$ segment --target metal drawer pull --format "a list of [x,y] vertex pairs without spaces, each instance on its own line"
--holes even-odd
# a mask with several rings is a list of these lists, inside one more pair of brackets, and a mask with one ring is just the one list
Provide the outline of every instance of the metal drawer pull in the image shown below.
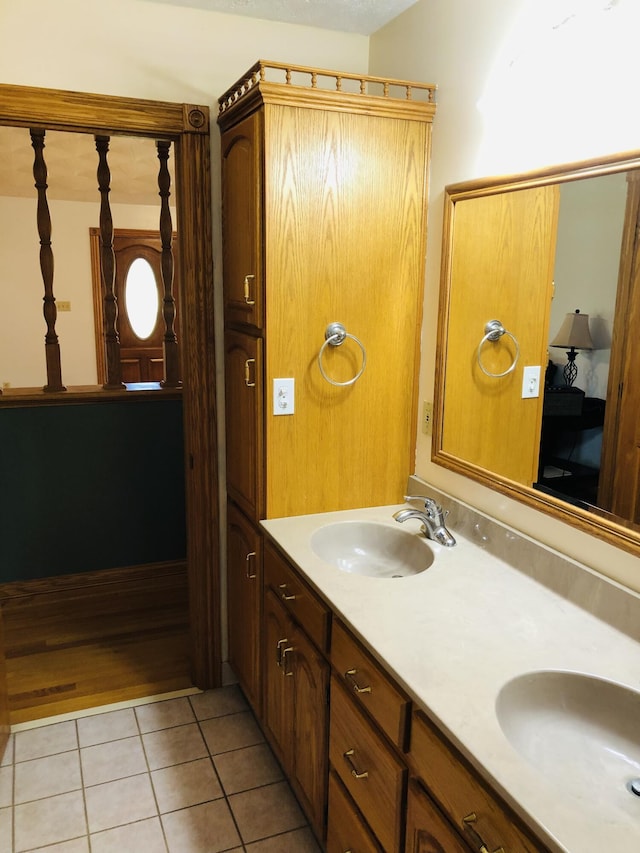
[[280,584],[278,588],[281,590],[281,596],[282,600],[287,601],[292,601],[296,599],[296,595],[287,593],[287,584]]
[[248,305],[255,305],[255,300],[250,298],[250,282],[255,282],[255,275],[251,274],[244,277],[244,302]]
[[355,779],[364,779],[368,778],[368,771],[359,771],[356,766],[352,758],[355,754],[355,750],[353,748],[346,751],[343,755],[350,768],[351,774]]
[[293,676],[293,670],[287,670],[287,655],[295,650],[291,645],[282,649],[281,656],[283,675],[289,677]]
[[246,558],[246,579],[256,579],[256,574],[254,570],[253,574],[250,569],[250,565],[252,561],[256,556],[256,552],[251,552],[247,553]]
[[[256,361],[253,357],[245,360],[245,383],[247,387],[255,387],[256,383],[255,379],[255,365]],[[251,366],[254,366],[254,376],[253,381],[251,378]]]
[[[476,848],[479,853],[491,853],[480,836],[472,826],[478,820],[475,811],[462,818],[463,828],[468,835],[472,843]],[[506,853],[502,846],[493,851],[493,853]]]
[[282,667],[283,661],[283,647],[289,642],[287,638],[284,638],[277,641],[276,648],[276,660],[278,667]]
[[368,693],[372,693],[371,686],[368,685],[363,687],[359,686],[355,678],[357,671],[356,669],[351,669],[344,673],[345,680],[350,684],[355,693],[359,694]]

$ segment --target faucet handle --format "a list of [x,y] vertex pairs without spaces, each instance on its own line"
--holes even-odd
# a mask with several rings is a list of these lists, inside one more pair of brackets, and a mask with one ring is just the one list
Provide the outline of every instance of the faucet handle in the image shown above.
[[405,495],[403,499],[407,502],[416,500],[424,502],[425,508],[434,508],[439,506],[435,500],[431,498],[421,495],[420,496],[414,495]]

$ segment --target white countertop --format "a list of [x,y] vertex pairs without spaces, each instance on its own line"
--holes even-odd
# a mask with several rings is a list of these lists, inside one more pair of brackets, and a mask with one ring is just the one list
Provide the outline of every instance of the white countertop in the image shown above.
[[[520,756],[505,737],[495,714],[495,700],[502,686],[517,675],[538,670],[566,670],[592,674],[640,691],[640,644],[458,535],[453,549],[428,542],[436,557],[432,566],[420,574],[399,579],[380,579],[346,573],[315,556],[309,545],[311,534],[320,526],[338,521],[367,520],[398,526],[391,515],[403,506],[387,506],[262,521],[263,527],[312,585],[416,702],[431,717],[552,850],[570,853],[633,853],[640,850],[640,798],[624,790],[611,806],[600,808],[596,779],[587,791],[549,779]],[[409,520],[401,526],[419,536],[419,521]]]

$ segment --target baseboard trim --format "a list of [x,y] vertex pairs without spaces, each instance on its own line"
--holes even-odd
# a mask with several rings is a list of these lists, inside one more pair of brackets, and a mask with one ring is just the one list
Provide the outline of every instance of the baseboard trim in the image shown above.
[[166,561],[109,569],[18,581],[11,581],[0,584],[0,601],[41,594],[48,594],[109,584],[156,579],[163,577],[185,573],[187,569],[186,559],[178,561]]

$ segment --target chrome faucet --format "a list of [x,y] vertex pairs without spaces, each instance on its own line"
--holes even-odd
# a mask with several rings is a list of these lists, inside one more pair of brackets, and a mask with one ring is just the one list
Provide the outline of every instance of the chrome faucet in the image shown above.
[[423,522],[422,531],[426,537],[446,547],[451,547],[456,544],[456,540],[446,527],[444,521],[447,514],[435,500],[422,496],[404,496],[405,501],[419,500],[424,502],[424,510],[413,509],[405,509],[394,513],[393,518],[401,523],[413,517]]

